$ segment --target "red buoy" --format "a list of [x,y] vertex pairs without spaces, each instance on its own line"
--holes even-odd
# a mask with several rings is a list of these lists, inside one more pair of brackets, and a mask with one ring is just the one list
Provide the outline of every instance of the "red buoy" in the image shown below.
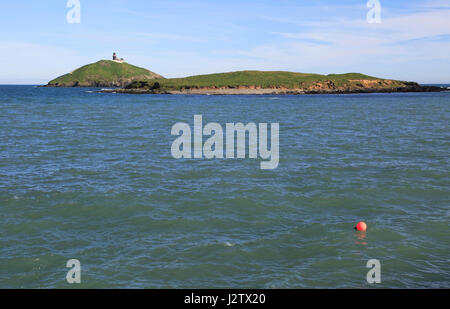
[[359,222],[356,227],[357,230],[360,231],[365,231],[367,230],[367,226],[365,222]]

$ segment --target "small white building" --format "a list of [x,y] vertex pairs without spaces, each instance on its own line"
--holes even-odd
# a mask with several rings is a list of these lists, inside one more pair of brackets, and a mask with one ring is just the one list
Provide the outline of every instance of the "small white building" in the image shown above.
[[122,63],[124,62],[124,58],[118,58],[116,53],[114,51],[112,59],[113,61],[118,63]]

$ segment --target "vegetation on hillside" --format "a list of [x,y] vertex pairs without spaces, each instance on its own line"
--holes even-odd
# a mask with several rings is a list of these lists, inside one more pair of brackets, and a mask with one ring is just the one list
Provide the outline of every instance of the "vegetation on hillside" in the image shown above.
[[[134,81],[125,88],[130,89],[145,89],[176,90],[198,88],[226,88],[249,87],[272,88],[286,88],[290,89],[299,88],[306,88],[318,83],[325,83],[330,82],[336,87],[340,87],[351,86],[356,81],[367,80],[371,81],[382,80],[377,78],[357,73],[323,75],[277,71],[239,71],[237,72],[223,73],[193,76],[184,78],[174,78],[155,81],[146,80]],[[394,82],[399,85],[403,82]]]
[[421,91],[435,91],[435,89],[426,89],[418,84],[378,78],[357,73],[337,74],[324,75],[281,71],[242,71],[192,76],[183,78],[174,78],[166,79],[159,75],[143,68],[124,63],[119,63],[107,60],[103,60],[84,66],[70,73],[57,78],[49,82],[48,86],[65,87],[121,87],[116,92],[133,93],[194,93],[233,94],[250,93],[261,94],[271,90],[275,93],[349,93],[372,92]]
[[49,82],[49,86],[76,87],[107,87],[111,86],[124,87],[135,80],[142,80],[163,79],[163,77],[146,69],[125,63],[119,63],[108,60],[102,60],[95,63],[86,65],[72,72],[59,77]]

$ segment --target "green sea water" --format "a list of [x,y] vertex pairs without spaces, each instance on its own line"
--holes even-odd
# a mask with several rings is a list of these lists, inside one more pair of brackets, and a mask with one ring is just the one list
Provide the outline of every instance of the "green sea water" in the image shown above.
[[[373,288],[450,288],[450,238],[449,233],[450,197],[450,93],[272,96],[184,96],[99,94],[93,89],[57,89],[28,86],[0,86],[0,288]],[[192,124],[194,115],[202,115],[204,122],[280,123],[280,163],[276,170],[260,170],[260,159],[173,159],[171,128],[177,121]],[[81,284],[68,285],[66,261],[77,258],[81,264]],[[366,280],[368,259],[378,259],[381,264],[381,284],[370,285]],[[366,233],[356,232],[353,228],[361,219],[369,225]]]

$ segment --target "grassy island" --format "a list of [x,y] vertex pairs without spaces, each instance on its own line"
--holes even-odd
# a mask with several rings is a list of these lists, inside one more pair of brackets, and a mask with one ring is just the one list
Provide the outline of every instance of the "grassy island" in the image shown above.
[[436,87],[425,87],[413,82],[409,82],[378,78],[358,73],[336,74],[323,75],[319,74],[287,72],[283,71],[242,71],[192,76],[183,78],[166,78],[149,70],[128,64],[122,60],[103,60],[82,67],[72,72],[59,77],[49,82],[47,86],[52,87],[117,87],[121,89],[105,90],[101,92],[113,92],[142,94],[146,93],[159,94],[215,94],[219,95],[232,94],[303,94],[326,93],[358,93],[381,92],[407,92],[442,91]]

